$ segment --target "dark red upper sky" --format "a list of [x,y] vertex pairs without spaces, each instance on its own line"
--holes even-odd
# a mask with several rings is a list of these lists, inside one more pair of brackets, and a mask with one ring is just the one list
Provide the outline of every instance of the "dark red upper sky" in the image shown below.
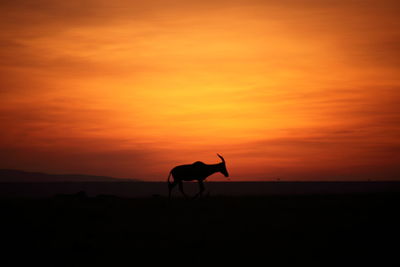
[[[215,152],[225,156],[233,180],[367,180],[400,180],[400,77],[400,4],[396,1],[377,0],[355,1],[278,0],[264,1],[85,1],[20,0],[1,3],[0,64],[0,159],[0,167],[58,173],[81,173],[138,178],[148,180],[164,180],[172,166],[200,160],[209,163],[219,162]],[[214,176],[213,180],[223,180],[223,176]]]

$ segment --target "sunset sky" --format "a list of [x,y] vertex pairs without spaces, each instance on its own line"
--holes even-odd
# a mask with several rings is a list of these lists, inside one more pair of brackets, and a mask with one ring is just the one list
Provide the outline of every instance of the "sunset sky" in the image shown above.
[[[172,166],[199,161],[219,163],[218,152],[226,158],[231,181],[260,180],[400,180],[400,1],[372,0],[355,1],[349,0],[264,0],[123,1],[94,0],[72,1],[37,0],[7,0],[0,3],[0,168],[57,173],[76,173],[136,178],[151,181],[165,181]],[[227,181],[221,174],[210,177],[208,181]]]

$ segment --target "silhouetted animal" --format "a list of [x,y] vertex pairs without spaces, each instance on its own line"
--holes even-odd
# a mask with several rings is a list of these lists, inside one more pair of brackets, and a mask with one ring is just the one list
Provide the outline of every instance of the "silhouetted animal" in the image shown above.
[[[168,177],[169,199],[171,196],[171,192],[174,187],[179,183],[179,188],[182,194],[187,197],[183,190],[183,181],[190,181],[197,180],[199,185],[199,191],[194,197],[201,196],[205,189],[203,182],[207,177],[217,172],[221,172],[225,177],[229,176],[224,159],[221,155],[217,154],[222,161],[221,163],[215,164],[206,164],[202,162],[198,161],[193,163],[194,164],[181,165],[174,167],[170,172]],[[171,184],[170,180],[171,174],[174,180]]]

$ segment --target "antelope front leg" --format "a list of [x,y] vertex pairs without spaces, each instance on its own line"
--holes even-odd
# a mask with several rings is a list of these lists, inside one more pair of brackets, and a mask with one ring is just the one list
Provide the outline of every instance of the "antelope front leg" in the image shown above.
[[197,198],[199,195],[201,199],[203,193],[205,189],[204,185],[202,180],[199,180],[198,182],[199,188],[199,192],[192,198]]

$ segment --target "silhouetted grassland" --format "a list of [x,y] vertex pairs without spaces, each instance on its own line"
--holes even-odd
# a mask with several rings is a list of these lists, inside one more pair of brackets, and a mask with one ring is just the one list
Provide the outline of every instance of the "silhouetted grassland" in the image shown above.
[[177,198],[170,201],[162,197],[130,199],[104,195],[89,197],[81,193],[73,195],[64,195],[43,199],[1,199],[0,206],[2,214],[1,225],[1,239],[4,246],[1,266],[16,265],[22,261],[30,263],[48,263],[54,266],[96,266],[100,265],[119,266],[143,266],[138,260],[147,260],[147,266],[167,264],[191,266],[223,265],[241,263],[252,266],[305,265],[332,266],[386,266],[398,263],[399,214],[400,194],[323,195],[244,197],[214,197],[192,200]]

